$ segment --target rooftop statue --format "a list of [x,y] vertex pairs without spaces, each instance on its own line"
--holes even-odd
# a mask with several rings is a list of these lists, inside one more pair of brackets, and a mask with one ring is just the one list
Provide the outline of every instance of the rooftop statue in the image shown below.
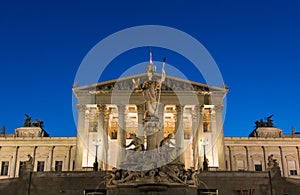
[[35,121],[31,121],[31,116],[30,116],[27,114],[25,114],[26,118],[24,122],[24,127],[42,127],[44,123],[41,119],[40,121],[37,117]]
[[25,114],[26,118],[24,122],[24,127],[30,127],[31,125],[31,116],[30,116],[27,114]]

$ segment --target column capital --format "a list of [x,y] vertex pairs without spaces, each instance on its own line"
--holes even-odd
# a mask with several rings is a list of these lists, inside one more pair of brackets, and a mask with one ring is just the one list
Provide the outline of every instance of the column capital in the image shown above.
[[112,108],[107,108],[109,109],[105,109],[104,114],[104,118],[105,120],[109,120],[110,115],[112,111]]
[[194,109],[196,114],[202,114],[204,106],[205,105],[195,105],[195,108]]
[[49,151],[50,151],[54,150],[55,146],[49,146]]
[[136,105],[137,109],[137,113],[144,113],[144,104],[138,104]]
[[97,106],[98,112],[103,113],[104,113],[105,109],[106,109],[106,105],[104,104],[97,104]]
[[178,104],[180,105],[176,105],[175,108],[176,112],[179,113],[183,112],[184,107],[186,106],[184,105]]
[[224,107],[224,105],[220,104],[222,105],[215,105],[215,107],[214,107],[216,111],[222,111]]
[[79,112],[81,111],[85,111],[86,107],[86,105],[82,104],[77,104],[76,106]]
[[65,148],[68,148],[66,149],[71,150],[73,146],[65,146]]
[[161,103],[160,103],[158,107],[158,113],[164,113],[164,111],[165,105]]
[[117,105],[119,115],[121,112],[123,115],[126,109],[126,105],[118,104],[120,105]]

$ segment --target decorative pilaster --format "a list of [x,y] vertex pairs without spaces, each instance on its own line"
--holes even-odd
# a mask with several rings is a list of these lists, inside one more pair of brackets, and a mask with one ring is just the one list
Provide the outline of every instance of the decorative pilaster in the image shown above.
[[297,158],[298,156],[297,161],[297,166],[299,171],[300,169],[300,153],[298,145],[296,148],[297,152]]
[[264,146],[262,146],[263,153],[264,161],[264,169],[266,172],[267,168],[267,163],[266,150]]
[[183,120],[183,113],[184,105],[176,105],[176,115],[175,132],[175,144],[178,152],[177,155],[179,158],[180,162],[184,163],[184,151],[183,153],[184,145],[184,137]]
[[86,106],[81,104],[78,104],[77,106],[78,112],[77,129],[77,142],[76,146],[75,163],[75,170],[77,171],[81,171],[82,169],[83,154],[84,144],[84,134],[85,114]]
[[71,154],[72,146],[68,146],[67,148],[68,150],[66,158],[66,169],[67,171],[71,171],[70,168],[71,158]]
[[33,162],[32,166],[33,164],[33,168],[34,170],[35,162],[36,154],[37,146],[34,146],[33,153]]
[[282,172],[283,177],[288,177],[287,167],[285,155],[283,149],[283,147],[279,146],[280,154],[281,158]]
[[124,105],[117,105],[118,109],[118,128],[117,137],[119,149],[118,150],[118,154],[117,165],[118,167],[123,159],[124,159],[125,155],[126,137],[126,131],[125,116],[125,112],[126,106]]
[[218,158],[219,170],[226,170],[225,159],[224,137],[223,122],[222,115],[223,107],[225,106],[221,105],[216,105],[215,108],[215,113],[216,129],[216,133],[218,134],[215,134],[216,138],[216,143],[217,145],[216,150],[218,153]]
[[247,146],[244,146],[246,154],[247,168],[248,171],[252,171],[249,169],[251,168],[250,163],[250,158],[248,148]]
[[229,153],[229,159],[230,163],[229,161],[230,167],[230,171],[233,171],[233,160],[234,162],[232,152],[232,147],[228,146],[227,146]]
[[103,128],[104,132],[103,147],[103,149],[105,152],[103,158],[104,165],[104,169],[107,170],[108,168],[108,154],[107,152],[109,148],[108,144],[109,130],[109,121],[111,112],[111,108],[107,109],[106,108],[104,115],[104,124]]
[[53,166],[52,168],[53,164],[53,155],[55,146],[51,146],[50,148],[49,146],[49,157],[48,162],[49,166],[47,171],[53,171]]
[[19,146],[16,146],[16,148],[15,152],[13,156],[12,169],[12,174],[11,175],[15,178],[16,177],[16,173],[17,161],[18,156]]

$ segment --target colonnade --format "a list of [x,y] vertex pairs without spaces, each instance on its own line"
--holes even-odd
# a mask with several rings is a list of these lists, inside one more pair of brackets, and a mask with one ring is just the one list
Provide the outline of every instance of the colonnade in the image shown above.
[[[76,170],[80,170],[85,166],[91,166],[88,161],[88,153],[94,153],[94,146],[87,142],[89,141],[89,134],[95,134],[97,139],[101,140],[100,150],[98,152],[99,165],[102,170],[106,170],[109,166],[107,163],[108,159],[109,145],[109,123],[110,115],[112,112],[111,105],[101,104],[95,105],[78,105],[78,120],[77,129],[78,127],[77,138],[76,159],[75,164]],[[213,153],[209,156],[213,159],[214,166],[224,159],[224,151],[221,150],[223,146],[215,146],[215,144],[224,143],[223,137],[220,137],[221,140],[215,140],[214,137],[220,136],[220,132],[215,129],[218,128],[222,128],[222,119],[218,118],[222,115],[222,109],[211,109],[217,113],[213,116],[212,123],[212,130],[209,132],[203,133],[203,127],[202,122],[204,105],[194,105],[191,114],[192,118],[191,122],[192,138],[192,158],[193,162],[191,164],[196,168],[202,168],[203,152],[201,149],[200,141],[206,137],[211,143],[211,150],[207,151]],[[118,124],[117,139],[118,149],[117,155],[116,166],[119,166],[121,160],[125,158],[126,132],[126,115],[128,112],[125,105],[120,104],[112,106],[117,109],[118,118],[117,119]],[[183,122],[185,105],[175,105],[175,111],[174,115],[175,123],[175,129],[174,134],[175,142],[175,146],[180,149],[184,149],[184,131]],[[143,125],[144,111],[144,104],[136,104],[137,121],[138,123],[136,132],[138,137],[144,139],[144,129]],[[160,141],[164,138],[164,121],[165,105],[160,103],[158,112],[158,116],[163,128],[157,132],[156,144],[159,145]],[[97,110],[96,117],[97,115],[97,132],[89,132],[89,112],[85,112],[92,107]],[[185,164],[185,155],[183,150],[179,150],[178,156],[181,162]],[[216,121],[217,117],[220,121]],[[131,103],[130,106],[134,106]],[[223,136],[222,131],[221,136]]]

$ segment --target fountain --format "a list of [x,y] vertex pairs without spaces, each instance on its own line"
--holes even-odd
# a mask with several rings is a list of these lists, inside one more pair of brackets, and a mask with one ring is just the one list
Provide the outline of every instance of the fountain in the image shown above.
[[134,134],[131,134],[132,142],[126,146],[127,148],[134,145],[134,148],[126,150],[125,158],[120,164],[120,169],[114,168],[113,169],[106,178],[106,184],[108,188],[108,194],[113,192],[116,188],[125,188],[133,193],[139,191],[155,193],[162,192],[169,190],[170,186],[175,186],[185,188],[189,186],[196,186],[199,184],[198,176],[198,172],[193,168],[186,170],[184,164],[179,160],[178,153],[179,148],[176,148],[174,144],[171,142],[172,134],[170,134],[157,143],[157,133],[162,129],[162,124],[158,116],[158,109],[160,102],[161,86],[165,79],[165,70],[164,72],[165,58],[164,60],[161,78],[154,80],[153,76],[155,72],[155,68],[151,60],[146,70],[149,79],[140,84],[139,81],[132,80],[135,86],[135,92],[139,92],[143,94],[145,112],[144,113],[143,125],[146,138],[146,149],[144,146],[144,140],[138,137]]

